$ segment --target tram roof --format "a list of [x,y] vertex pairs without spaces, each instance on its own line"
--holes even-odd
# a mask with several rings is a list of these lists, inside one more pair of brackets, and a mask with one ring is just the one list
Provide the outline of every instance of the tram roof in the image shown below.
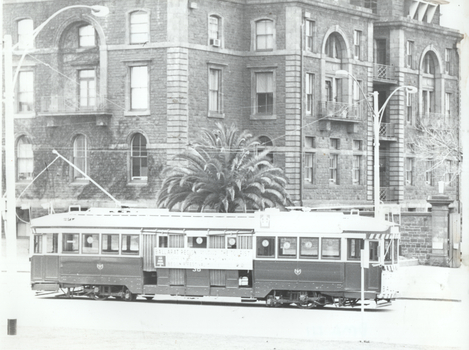
[[31,228],[116,228],[123,229],[127,228],[147,230],[165,229],[172,230],[178,229],[195,230],[255,230],[258,234],[279,232],[298,233],[340,233],[344,232],[355,233],[368,233],[373,232],[380,233],[388,231],[394,224],[383,220],[355,215],[345,215],[340,212],[305,212],[297,211],[283,212],[276,209],[269,209],[252,213],[213,213],[171,212],[166,209],[131,209],[109,208],[93,208],[86,211],[74,211],[49,215],[31,220]]

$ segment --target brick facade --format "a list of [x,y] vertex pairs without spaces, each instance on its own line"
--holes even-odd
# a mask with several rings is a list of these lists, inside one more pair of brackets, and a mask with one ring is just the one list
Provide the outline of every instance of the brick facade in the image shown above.
[[[398,91],[389,102],[383,121],[393,130],[381,139],[381,188],[387,191],[384,200],[425,211],[428,206],[424,198],[437,192],[436,183],[426,184],[422,162],[415,160],[413,184],[405,184],[405,157],[419,158],[406,147],[424,104],[421,90],[430,89],[435,93],[435,113],[444,114],[445,93],[451,92],[451,116],[457,120],[459,111],[458,69],[444,73],[446,48],[454,48],[460,37],[457,32],[438,26],[439,7],[430,22],[407,18],[409,0],[380,0],[375,14],[359,0],[344,0],[332,2],[309,0],[294,2],[277,0],[266,3],[257,0],[231,1],[200,0],[191,3],[184,0],[148,1],[107,1],[110,12],[106,18],[94,18],[88,9],[71,9],[55,17],[35,39],[35,49],[26,59],[20,70],[34,73],[34,104],[31,112],[16,114],[15,133],[18,139],[24,136],[31,142],[35,177],[54,159],[53,148],[70,160],[74,159],[73,146],[76,135],[84,135],[87,141],[86,158],[88,175],[124,203],[153,206],[166,166],[174,163],[173,157],[184,149],[200,127],[212,127],[215,122],[236,123],[240,129],[250,129],[255,135],[268,137],[273,143],[273,161],[284,170],[289,179],[288,189],[296,203],[304,205],[371,205],[373,197],[373,119],[364,97],[375,90],[380,92],[382,103],[398,86],[411,85],[419,88],[410,124],[406,122],[406,96],[403,90]],[[58,159],[33,184],[18,201],[18,205],[29,204],[38,210],[46,203],[53,202],[56,208],[64,209],[73,203],[88,207],[95,205],[113,205],[112,201],[89,181],[74,181],[71,166]],[[16,44],[19,19],[30,18],[37,27],[56,11],[75,2],[69,1],[7,1],[5,3],[4,33],[12,35]],[[100,104],[92,110],[78,108],[72,111],[54,101],[77,99],[77,72],[92,68],[96,73],[96,94]],[[143,66],[148,68],[148,109],[133,111],[130,94],[132,68]],[[262,72],[273,75],[273,112],[266,115],[256,112],[256,78]],[[135,135],[143,135],[146,141],[146,175],[141,178],[133,176],[132,143]],[[148,14],[148,41],[136,44],[131,43],[130,20],[134,10]],[[220,112],[209,111],[210,69],[220,70]],[[256,26],[259,20],[267,20],[272,29],[269,46],[266,50],[256,48]],[[91,24],[96,32],[96,47],[78,48],[78,27]],[[377,78],[377,40],[382,40],[381,64],[395,73],[391,78]],[[348,70],[361,82],[362,92],[356,92],[353,79],[335,80],[336,70]],[[431,76],[422,73],[423,58],[429,51],[434,59],[436,70]],[[312,112],[307,111],[306,73],[312,74]],[[209,37],[210,17],[218,23],[218,43],[212,44]],[[415,64],[406,66],[406,43],[413,40]],[[307,153],[312,155],[312,180],[305,180]],[[447,192],[456,199],[458,189],[456,180]],[[27,179],[16,186],[18,195],[31,180]],[[338,139],[337,149],[331,148],[331,139]],[[458,56],[454,54],[452,65],[458,67]],[[313,145],[306,145],[305,138],[314,138]],[[445,176],[436,169],[435,180]],[[18,61],[21,51],[16,51],[13,60]],[[95,5],[92,1],[84,0],[83,4]],[[312,24],[310,38],[306,27]]]

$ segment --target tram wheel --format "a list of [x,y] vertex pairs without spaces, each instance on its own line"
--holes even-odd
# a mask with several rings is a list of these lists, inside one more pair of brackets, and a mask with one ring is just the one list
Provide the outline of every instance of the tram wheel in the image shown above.
[[125,287],[122,298],[125,301],[132,301],[136,299],[136,295],[131,293],[131,291],[129,289]]
[[275,306],[276,302],[274,296],[270,295],[266,298],[266,305],[267,307],[271,307]]

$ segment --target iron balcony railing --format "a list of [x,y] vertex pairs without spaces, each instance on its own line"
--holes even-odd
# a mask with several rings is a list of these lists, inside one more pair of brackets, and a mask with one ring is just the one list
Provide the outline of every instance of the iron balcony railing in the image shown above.
[[387,80],[392,81],[396,79],[395,76],[395,68],[396,67],[387,65],[379,64],[374,64],[374,79],[381,80]]
[[389,138],[396,137],[395,128],[395,123],[380,123],[379,128],[379,135],[380,137]]
[[395,192],[393,187],[380,187],[380,201],[385,202],[387,202],[395,200],[394,196],[394,192]]
[[107,105],[105,102],[105,100],[99,97],[88,98],[86,101],[82,99],[81,100],[76,96],[53,95],[49,96],[41,96],[41,113],[102,113],[107,112]]
[[362,104],[351,104],[338,102],[328,101],[319,101],[319,113],[321,117],[339,120],[350,121],[358,121],[362,119]]

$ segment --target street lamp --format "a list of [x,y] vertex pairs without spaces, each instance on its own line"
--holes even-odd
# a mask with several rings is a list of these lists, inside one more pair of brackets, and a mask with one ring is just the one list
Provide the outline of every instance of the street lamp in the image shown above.
[[[13,113],[14,90],[20,68],[28,51],[28,46],[24,51],[18,63],[14,76],[12,76],[13,67],[12,60],[12,54],[13,50],[18,44],[12,47],[12,42],[11,35],[5,35],[4,40],[4,48],[5,90],[4,96],[5,110],[5,149],[6,193],[6,213],[5,217],[6,225],[5,235],[6,235],[7,257],[6,261],[7,271],[7,286],[10,298],[9,309],[7,313],[7,335],[16,335],[16,301],[14,288],[15,283],[17,252],[16,229],[16,196],[15,192],[16,182],[15,159],[14,124],[14,111]],[[54,13],[44,22],[32,31],[28,40],[30,49],[34,40],[43,28],[54,18],[61,13],[67,10],[77,8],[89,8],[94,16],[103,17],[109,13],[108,7],[97,5],[93,6],[85,5],[72,5],[61,9]],[[1,210],[3,216],[3,200]]]
[[345,70],[337,70],[335,76],[338,78],[344,78],[351,77],[358,86],[361,93],[364,97],[368,107],[373,115],[374,153],[374,188],[373,194],[375,210],[375,216],[376,218],[381,216],[380,209],[380,196],[379,151],[379,129],[384,113],[386,107],[391,98],[398,90],[405,89],[407,93],[412,94],[417,93],[418,89],[413,86],[401,86],[396,88],[388,97],[380,109],[378,103],[378,94],[377,90],[372,93],[373,97],[373,108],[368,100],[368,96],[363,91],[358,81],[352,74]]

